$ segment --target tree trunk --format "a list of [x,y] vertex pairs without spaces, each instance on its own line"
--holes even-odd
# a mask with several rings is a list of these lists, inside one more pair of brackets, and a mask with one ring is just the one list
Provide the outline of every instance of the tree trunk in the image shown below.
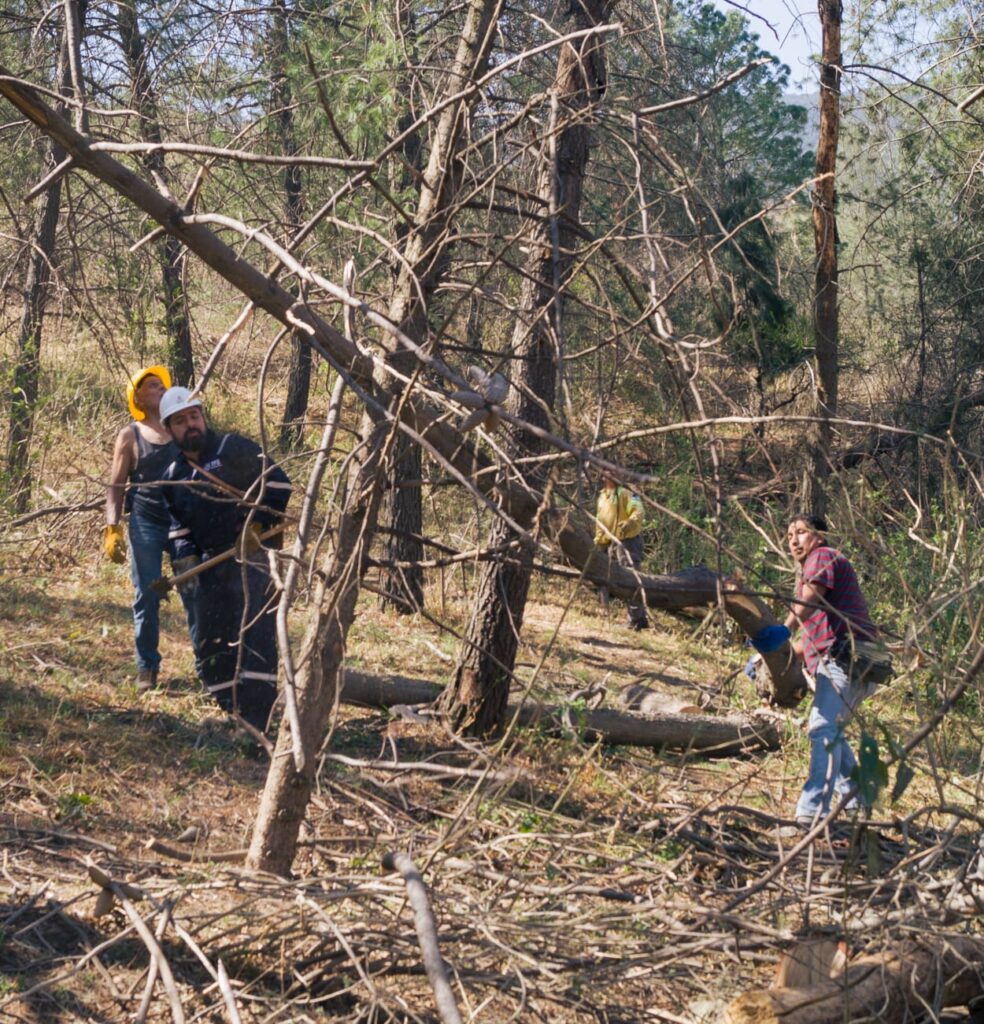
[[815,324],[816,397],[815,413],[820,419],[809,431],[809,463],[806,470],[804,502],[813,514],[823,515],[826,507],[826,481],[831,469],[832,431],[830,420],[836,415],[839,367],[838,308],[838,271],[835,176],[839,130],[839,107],[841,76],[841,37],[842,5],[840,0],[818,0],[822,32],[822,62],[820,82],[820,114],[816,164],[817,183],[813,199],[813,218],[816,258],[814,312]]
[[[438,119],[411,229],[405,234],[404,255],[387,315],[411,337],[423,344],[427,332],[429,303],[444,274],[447,262],[447,238],[449,222],[457,210],[456,199],[460,189],[460,169],[457,153],[465,126],[468,108],[477,101],[478,95],[448,105]],[[423,548],[419,538],[422,524],[421,457],[419,447],[401,438],[397,442],[389,475],[390,484],[385,507],[384,522],[390,529],[387,544],[387,560],[416,564],[423,560]],[[465,84],[481,76],[487,68],[502,0],[470,0],[455,57],[447,71],[443,93],[450,96],[460,92]],[[403,614],[424,604],[423,570],[414,567],[382,573],[383,604]],[[389,357],[391,364],[404,374],[412,373],[417,361],[411,353],[393,348]],[[394,393],[393,385],[387,381],[385,387]]]
[[[167,233],[157,245],[161,269],[165,332],[167,341],[167,358],[174,383],[187,386],[195,379],[190,324],[183,281],[184,269],[184,250],[178,239]],[[139,115],[141,133],[146,141],[159,144],[162,140],[156,97],[148,70],[145,40],[139,28],[135,5],[129,0],[117,4],[117,25],[131,78],[133,104]],[[166,162],[163,151],[151,151],[143,157],[144,168],[167,182]]]
[[[8,489],[15,513],[24,514],[29,506],[31,490],[30,451],[39,387],[44,317],[52,286],[51,279],[63,178],[59,174],[38,198],[31,238],[27,245],[29,256],[23,294],[23,308],[19,326],[17,354],[12,377],[6,469]],[[71,95],[72,83],[70,48],[79,47],[84,10],[79,9],[78,25],[74,27],[67,11],[55,74],[55,86],[64,95]],[[55,138],[49,136],[45,147],[41,179],[45,179],[65,158],[65,151]],[[58,104],[58,112],[64,111],[64,105]]]
[[[551,217],[531,222],[526,230],[528,256],[511,348],[515,385],[506,401],[511,411],[536,427],[548,429],[563,359],[562,290],[569,278],[575,251],[582,189],[590,151],[590,115],[603,97],[605,84],[604,42],[599,36],[587,36],[560,49],[552,94],[549,129],[536,170],[536,191]],[[470,735],[489,735],[502,725],[530,583],[533,555],[524,547],[518,557],[484,563],[473,609],[453,681],[442,701],[451,727]],[[609,0],[591,0],[571,8],[574,29],[584,29],[604,23],[610,10]],[[531,431],[513,431],[504,446],[511,457],[536,455],[549,447]],[[493,549],[507,544],[512,534],[506,522],[496,518],[487,545]],[[549,469],[536,465],[524,472],[524,479],[536,491],[545,492]],[[536,509],[516,520],[526,530],[533,524]]]
[[[290,48],[287,0],[275,0],[271,13],[268,54],[274,119],[277,127],[278,147],[283,154],[293,156],[298,152],[292,102],[292,93],[287,67]],[[288,390],[280,433],[280,444],[285,450],[297,446],[303,437],[303,424],[309,403],[312,361],[310,348],[299,331],[294,331],[291,340],[291,354],[288,379]],[[288,238],[293,237],[301,226],[302,214],[302,180],[300,166],[287,164],[283,173],[285,232]]]
[[312,791],[319,758],[315,757],[336,704],[348,630],[352,622],[359,593],[362,563],[374,534],[381,492],[383,443],[387,432],[384,420],[362,437],[364,457],[353,464],[349,477],[348,499],[339,520],[336,548],[326,559],[314,599],[313,608],[297,662],[302,667],[297,675],[295,690],[301,732],[300,745],[305,754],[303,770],[297,772],[292,754],[294,742],[288,718],[283,720],[254,825],[246,863],[248,868],[288,876],[295,854],[298,835]]

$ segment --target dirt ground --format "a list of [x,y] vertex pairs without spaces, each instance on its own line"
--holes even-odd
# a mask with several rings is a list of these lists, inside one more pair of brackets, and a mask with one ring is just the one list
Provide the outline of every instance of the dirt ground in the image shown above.
[[[783,750],[709,759],[678,751],[608,746],[571,734],[516,730],[495,746],[464,743],[449,736],[437,719],[407,720],[382,711],[342,707],[325,755],[291,880],[248,873],[239,863],[265,776],[266,762],[228,728],[196,684],[176,602],[165,613],[165,686],[141,697],[132,685],[128,580],[123,571],[84,559],[68,574],[4,575],[0,596],[0,1021],[436,1021],[403,879],[381,866],[387,851],[409,852],[428,887],[455,996],[466,1021],[719,1021],[729,999],[748,987],[769,983],[781,951],[803,936],[837,935],[854,951],[897,942],[904,931],[970,926],[944,902],[945,885],[970,863],[975,841],[964,819],[919,815],[918,786],[906,806],[878,812],[885,826],[864,831],[836,830],[793,859],[778,829],[790,811],[805,767],[805,739],[795,714],[782,720]],[[645,634],[626,630],[621,606],[600,611],[591,595],[534,594],[516,673],[532,700],[613,706],[622,687],[640,683],[691,705],[734,712],[755,704],[740,670],[744,650],[722,645],[716,623],[658,617]],[[445,681],[453,666],[454,638],[430,622],[381,613],[367,594],[350,637],[350,662],[364,671]],[[134,887],[107,907],[89,864]],[[974,781],[956,778],[952,800],[970,802]],[[888,692],[873,701],[874,713],[895,699]]]

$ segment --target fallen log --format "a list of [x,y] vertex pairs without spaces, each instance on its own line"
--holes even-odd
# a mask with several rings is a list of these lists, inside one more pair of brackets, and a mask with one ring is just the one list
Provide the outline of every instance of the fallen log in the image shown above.
[[[776,749],[780,743],[775,723],[767,719],[740,715],[726,716],[674,713],[643,715],[608,709],[585,710],[533,704],[509,704],[506,715],[507,722],[515,718],[522,727],[539,727],[551,734],[578,733],[589,739],[599,739],[612,744],[697,750],[704,754],[728,755],[754,749]],[[434,703],[444,688],[430,681],[397,676],[379,677],[347,668],[344,673],[341,700],[346,703],[375,707],[390,707],[397,704]]]
[[835,1024],[876,1020],[884,1024],[896,1024],[926,1017],[927,1010],[965,1005],[984,994],[981,974],[984,957],[984,940],[963,936],[930,936],[916,943],[909,943],[892,952],[860,957],[849,965],[840,977],[803,988],[773,988],[746,992],[733,1001],[725,1013],[724,1024]]

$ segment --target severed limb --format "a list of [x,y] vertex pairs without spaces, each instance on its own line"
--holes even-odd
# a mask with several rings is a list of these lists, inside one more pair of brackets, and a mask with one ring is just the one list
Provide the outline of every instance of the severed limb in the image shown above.
[[435,919],[429,903],[425,887],[419,872],[412,859],[405,853],[389,852],[383,856],[383,866],[388,870],[400,871],[407,888],[407,892],[414,914],[414,922],[422,952],[425,969],[435,995],[439,1016],[444,1024],[463,1024],[438,945]]

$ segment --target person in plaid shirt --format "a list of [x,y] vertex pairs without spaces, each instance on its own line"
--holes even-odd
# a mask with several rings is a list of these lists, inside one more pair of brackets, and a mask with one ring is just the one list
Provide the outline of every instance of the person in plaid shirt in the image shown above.
[[822,517],[799,513],[788,522],[787,539],[790,551],[799,566],[799,578],[794,601],[785,624],[791,632],[800,631],[792,646],[815,681],[813,702],[808,722],[811,751],[809,771],[795,810],[798,825],[806,826],[829,811],[833,795],[844,796],[852,785],[850,775],[858,764],[843,730],[860,701],[866,696],[867,687],[852,680],[846,666],[851,648],[856,641],[878,639],[878,631],[872,622],[854,570],[847,557],[827,543],[828,526]]

